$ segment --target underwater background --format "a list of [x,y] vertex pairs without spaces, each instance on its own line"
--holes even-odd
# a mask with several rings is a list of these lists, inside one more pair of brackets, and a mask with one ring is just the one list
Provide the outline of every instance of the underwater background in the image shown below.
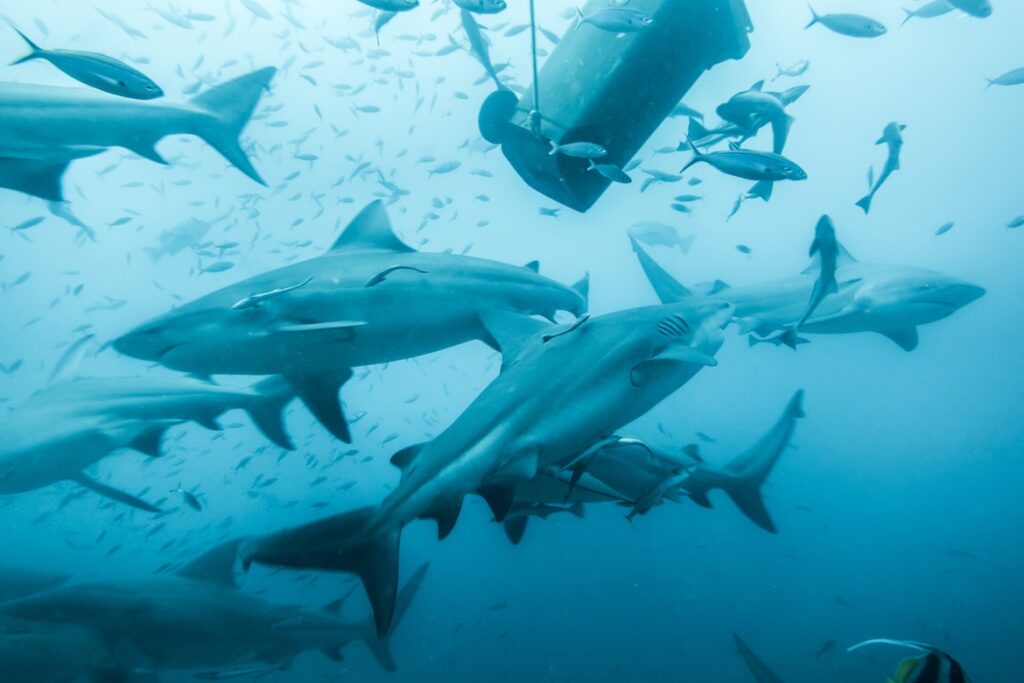
[[[745,0],[753,27],[748,54],[707,71],[685,97],[686,105],[711,116],[716,105],[799,59],[810,60],[806,74],[780,82],[811,86],[787,111],[796,118],[785,152],[808,172],[807,181],[778,185],[770,202],[749,201],[727,221],[734,199],[748,184],[699,164],[685,173],[703,184],[657,183],[641,192],[644,167],[676,174],[690,153],[656,153],[684,140],[686,117],[667,118],[641,150],[632,185],[613,185],[586,214],[563,209],[528,187],[477,131],[478,108],[493,86],[467,51],[432,56],[460,31],[457,9],[438,1],[398,15],[374,37],[372,10],[354,1],[263,1],[274,19],[257,19],[239,1],[193,3],[216,19],[176,27],[138,1],[112,0],[100,8],[146,33],[133,39],[86,2],[7,2],[0,13],[50,45],[104,52],[142,67],[178,103],[201,81],[212,84],[266,65],[280,69],[244,134],[244,145],[269,187],[255,185],[195,137],[173,136],[159,144],[166,168],[119,148],[73,163],[63,182],[72,211],[97,233],[94,242],[26,195],[0,190],[0,223],[13,227],[34,216],[48,216],[32,229],[0,232],[0,364],[23,364],[0,378],[3,404],[16,406],[48,383],[64,351],[85,333],[95,335],[71,375],[118,376],[169,372],[117,354],[104,344],[144,321],[223,286],[325,251],[352,217],[383,191],[376,170],[405,190],[387,209],[397,234],[419,250],[463,252],[516,265],[539,259],[542,275],[567,284],[589,273],[592,314],[658,303],[628,243],[627,229],[640,221],[662,221],[695,238],[690,249],[647,249],[679,281],[747,285],[803,271],[816,220],[827,212],[843,245],[859,260],[927,267],[985,287],[985,296],[943,321],[922,327],[920,346],[908,354],[878,334],[819,335],[798,349],[753,346],[732,327],[714,368],[706,370],[625,431],[673,448],[698,441],[707,460],[721,463],[759,438],[795,390],[804,389],[806,414],[764,492],[780,534],[770,535],[752,525],[719,493],[712,511],[683,500],[627,522],[618,506],[591,506],[582,520],[564,513],[531,525],[521,545],[510,545],[482,501],[471,498],[453,535],[438,543],[432,523],[416,522],[404,532],[403,574],[429,559],[426,583],[393,637],[398,673],[384,673],[361,644],[349,647],[341,663],[307,652],[287,671],[261,673],[265,680],[751,681],[732,639],[736,631],[786,681],[882,681],[894,668],[890,653],[845,653],[846,646],[877,636],[921,640],[953,653],[976,681],[1018,681],[1017,645],[1024,636],[1022,458],[1024,233],[1006,225],[1023,211],[1024,87],[985,89],[985,79],[1019,66],[1024,4],[1003,0],[984,21],[958,13],[899,26],[905,15],[893,0],[817,1],[815,10],[869,14],[890,28],[880,39],[856,40],[812,26],[805,3],[787,0]],[[268,531],[381,500],[399,479],[388,459],[396,450],[440,434],[498,373],[500,356],[475,342],[415,359],[361,369],[341,393],[354,422],[352,446],[333,440],[297,401],[289,408],[286,426],[299,448],[289,453],[270,445],[241,413],[225,415],[220,434],[190,424],[170,430],[161,459],[120,452],[93,470],[125,490],[197,488],[203,510],[182,505],[156,519],[86,494],[63,506],[67,484],[0,498],[3,559],[104,579],[144,576],[193,557],[231,536]],[[347,591],[352,577],[256,569],[240,578],[242,588],[283,604],[320,605]],[[237,242],[224,272],[201,272],[215,260],[185,250],[153,261],[160,232],[193,219],[211,224],[201,241]],[[885,160],[875,141],[890,120],[905,124],[902,168],[885,183],[867,216],[853,203],[867,191],[866,169]],[[531,84],[529,32],[492,31],[490,55],[520,87]],[[4,82],[75,85],[47,63],[2,67]],[[540,0],[537,22],[559,36],[573,29],[572,2]],[[527,3],[512,0],[503,14],[478,17],[482,26],[527,24]],[[4,31],[0,62],[15,61],[25,50],[14,31]],[[692,191],[704,197],[685,215],[671,209],[672,195]],[[430,175],[427,168],[446,161],[462,162],[454,172]],[[360,590],[345,610],[368,613]],[[166,673],[160,680],[192,680],[187,673]]]

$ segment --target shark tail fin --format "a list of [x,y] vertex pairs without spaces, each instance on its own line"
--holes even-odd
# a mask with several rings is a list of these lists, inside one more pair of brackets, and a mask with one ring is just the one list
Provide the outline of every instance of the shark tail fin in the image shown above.
[[273,376],[259,382],[253,387],[261,396],[245,409],[261,433],[278,446],[286,450],[295,450],[294,444],[284,429],[283,420],[283,410],[296,395],[294,390],[290,384],[280,376]]
[[43,57],[44,50],[30,39],[20,30],[12,24],[8,22],[12,29],[24,40],[30,51],[28,54],[10,63],[11,66],[16,65],[39,58]]
[[859,207],[863,210],[865,214],[869,214],[870,209],[873,196],[869,194],[863,197],[854,204]]
[[631,235],[630,240],[634,251],[648,280],[654,289],[659,299],[663,304],[676,303],[692,296],[692,292],[665,271],[640,245]]
[[267,89],[277,69],[267,67],[239,77],[213,88],[191,100],[191,104],[207,114],[196,133],[243,173],[262,185],[266,184],[254,167],[240,144],[239,136],[251,117],[263,91]]
[[351,434],[342,410],[339,394],[341,386],[352,377],[352,369],[342,368],[337,370],[308,375],[287,375],[285,379],[298,396],[318,420],[332,435],[346,443],[351,443]]

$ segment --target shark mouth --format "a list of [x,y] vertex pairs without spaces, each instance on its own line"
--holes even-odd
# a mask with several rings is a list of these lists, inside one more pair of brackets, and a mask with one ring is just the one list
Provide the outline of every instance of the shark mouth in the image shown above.
[[163,359],[172,351],[185,345],[181,343],[176,343],[178,344],[173,344],[166,347],[159,352],[156,357],[158,361]]

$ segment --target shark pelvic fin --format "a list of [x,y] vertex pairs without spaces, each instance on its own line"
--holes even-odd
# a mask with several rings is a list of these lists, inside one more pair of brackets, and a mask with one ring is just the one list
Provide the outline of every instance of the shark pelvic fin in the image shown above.
[[918,346],[919,340],[918,332],[916,327],[911,326],[906,328],[896,328],[888,330],[879,330],[880,333],[895,343],[902,349],[907,352],[912,351]]
[[101,483],[93,479],[84,473],[79,473],[69,479],[93,492],[117,502],[128,505],[137,509],[156,514],[162,513],[162,510],[137,497],[131,495],[124,492]]
[[332,246],[329,253],[343,252],[384,251],[406,253],[416,251],[407,245],[395,234],[382,201],[376,200],[365,207],[348,225]]
[[318,420],[332,435],[346,443],[351,443],[351,434],[341,406],[339,392],[343,384],[353,376],[352,369],[343,368],[332,371],[326,371],[308,375],[289,375],[284,377],[298,396]]

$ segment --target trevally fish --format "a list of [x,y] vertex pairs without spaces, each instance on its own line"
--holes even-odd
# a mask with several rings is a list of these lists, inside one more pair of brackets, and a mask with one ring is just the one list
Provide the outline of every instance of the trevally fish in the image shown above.
[[858,14],[832,14],[818,15],[811,6],[812,19],[804,28],[809,28],[819,23],[835,33],[851,37],[864,38],[873,38],[878,37],[886,33],[886,27],[876,20]]
[[16,31],[27,44],[31,52],[11,64],[15,65],[38,59],[50,62],[55,67],[75,80],[92,87],[112,94],[133,99],[148,100],[163,96],[164,92],[152,79],[136,69],[116,59],[99,53],[68,50],[50,50],[42,48],[29,39],[24,33],[12,25],[12,29]]

